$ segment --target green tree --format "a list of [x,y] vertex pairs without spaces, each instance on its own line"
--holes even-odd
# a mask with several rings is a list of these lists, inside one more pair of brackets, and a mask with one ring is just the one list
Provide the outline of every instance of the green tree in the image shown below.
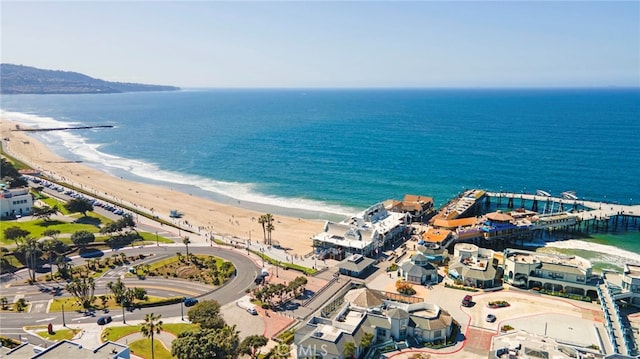
[[357,349],[355,343],[351,341],[349,341],[345,343],[343,351],[345,358],[352,358],[355,356]]
[[42,248],[47,254],[47,258],[49,263],[50,271],[50,278],[53,279],[53,259],[57,245],[56,240],[54,239],[48,239],[43,242],[42,243]]
[[204,329],[196,331],[186,331],[179,334],[177,338],[172,343],[171,354],[179,359],[235,359],[237,355],[239,343],[239,334],[235,327],[224,326],[223,328],[213,329]]
[[271,245],[272,244],[271,237],[271,232],[276,228],[273,224],[274,218],[272,214],[268,213],[265,214],[260,216],[258,220],[258,222],[262,225],[263,231],[264,240],[265,244]]
[[290,353],[291,349],[289,345],[284,343],[281,343],[270,350],[266,357],[273,359],[286,359],[290,358]]
[[124,284],[119,277],[116,282],[108,282],[107,286],[113,295],[115,300],[117,304],[121,304],[123,301],[126,288]]
[[7,310],[8,306],[8,300],[6,296],[4,296],[0,298],[0,303],[2,310]]
[[95,210],[93,206],[89,200],[85,198],[73,198],[64,204],[65,209],[70,212],[75,213],[79,212],[86,216],[86,212]]
[[28,270],[31,283],[36,281],[36,277],[37,261],[41,253],[38,241],[34,238],[29,237],[25,239],[23,244],[18,247],[17,251],[24,256],[24,257]]
[[27,182],[22,176],[11,162],[6,159],[3,156],[0,160],[0,174],[2,174],[2,180],[9,185],[9,188],[16,188],[29,186]]
[[267,241],[266,232],[266,228],[267,220],[266,215],[261,215],[258,220],[258,223],[260,223],[262,227],[263,231],[263,241],[266,245]]
[[147,293],[146,289],[137,287],[134,287],[133,290],[134,299],[143,300],[147,299]]
[[137,233],[135,229],[136,225],[136,223],[132,215],[127,213],[127,214],[122,215],[122,216],[117,222],[117,226],[122,230],[128,228]]
[[274,219],[272,214],[267,213],[266,216],[267,221],[266,228],[267,233],[268,237],[268,244],[271,245],[272,245],[272,233],[275,229],[275,227],[273,223]]
[[206,300],[198,303],[188,311],[188,319],[193,323],[200,324],[201,328],[212,329],[218,329],[224,327],[225,323],[223,319],[220,315],[220,304],[214,300]]
[[188,262],[190,259],[189,253],[189,249],[188,247],[191,242],[188,236],[185,236],[182,241],[186,248],[186,255]]
[[14,306],[17,311],[20,312],[24,311],[28,306],[28,303],[26,299],[24,298],[20,298],[15,302]]
[[71,237],[72,242],[77,246],[82,247],[84,247],[89,244],[95,241],[95,235],[92,233],[87,231],[81,230],[82,231],[77,231],[72,234]]
[[141,332],[145,338],[151,338],[151,349],[152,359],[156,358],[155,357],[154,350],[154,334],[159,334],[162,330],[162,326],[163,322],[160,319],[162,315],[155,315],[152,313],[145,315],[145,319],[140,329]]
[[18,241],[21,239],[25,238],[30,235],[30,232],[21,228],[16,226],[12,226],[5,229],[4,228],[4,233],[5,239],[15,241],[16,245],[17,247],[18,245]]
[[264,346],[268,343],[268,339],[262,335],[250,335],[243,340],[240,344],[238,350],[239,354],[245,354],[249,355],[253,358],[257,358],[259,353],[259,348]]
[[83,308],[87,309],[91,307],[91,302],[92,304],[95,299],[94,293],[95,289],[95,280],[91,277],[80,277],[78,278],[74,278],[71,282],[67,284],[66,289],[76,300]]
[[33,207],[33,214],[36,218],[44,220],[46,222],[50,221],[50,217],[58,213],[59,212],[57,206],[52,207],[46,206],[42,207]]
[[374,335],[371,333],[365,333],[362,338],[360,343],[361,347],[366,349],[367,348],[373,344]]

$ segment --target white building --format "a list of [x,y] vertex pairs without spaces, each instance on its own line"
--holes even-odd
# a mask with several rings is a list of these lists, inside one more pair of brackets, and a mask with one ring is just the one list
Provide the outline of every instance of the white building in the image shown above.
[[407,342],[411,345],[419,345],[423,343],[447,339],[451,334],[453,326],[453,319],[449,314],[435,305],[423,302],[408,304],[396,302],[386,298],[382,293],[365,288],[350,291],[344,296],[345,302],[335,313],[334,317],[328,318],[314,316],[303,326],[296,330],[294,339],[298,358],[330,358],[341,359],[345,358],[344,351],[346,343],[353,342],[356,346],[356,355],[360,355],[365,349],[361,344],[363,338],[366,333],[373,336],[372,346],[383,346],[392,345],[396,342]]
[[537,287],[543,289],[554,291],[563,291],[574,294],[587,295],[587,291],[593,291],[592,295],[595,295],[595,286],[598,282],[592,275],[592,267],[590,261],[581,257],[573,255],[569,256],[534,252],[516,249],[506,249],[504,253],[504,280],[513,285],[529,288]]
[[5,189],[0,192],[0,217],[4,219],[7,218],[14,218],[17,216],[21,216],[30,215],[32,212],[33,202],[33,198],[28,188],[19,188],[15,189]]
[[373,257],[380,253],[383,247],[403,237],[409,218],[409,214],[396,213],[387,211],[381,202],[356,215],[338,223],[327,221],[322,232],[317,234],[312,238],[315,251],[321,258],[330,253],[337,253],[337,260],[352,254],[359,254]]
[[457,280],[462,281],[464,285],[482,288],[493,288],[501,285],[500,277],[497,266],[497,260],[494,259],[494,251],[489,249],[481,248],[473,244],[467,243],[459,243],[455,245],[453,258],[449,261],[449,276]]

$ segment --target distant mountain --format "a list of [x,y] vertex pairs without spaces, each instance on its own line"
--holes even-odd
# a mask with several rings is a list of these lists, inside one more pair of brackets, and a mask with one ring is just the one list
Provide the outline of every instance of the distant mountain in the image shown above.
[[180,90],[180,88],[172,86],[152,85],[132,83],[112,82],[97,79],[75,72],[48,70],[19,65],[7,64],[0,64],[0,94],[81,94],[114,93],[148,91],[171,91]]

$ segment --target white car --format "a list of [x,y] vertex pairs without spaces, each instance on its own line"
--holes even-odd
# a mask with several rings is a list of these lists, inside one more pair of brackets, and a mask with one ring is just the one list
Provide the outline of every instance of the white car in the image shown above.
[[246,309],[248,313],[253,314],[251,315],[256,315],[258,314],[256,309],[254,307],[250,307]]

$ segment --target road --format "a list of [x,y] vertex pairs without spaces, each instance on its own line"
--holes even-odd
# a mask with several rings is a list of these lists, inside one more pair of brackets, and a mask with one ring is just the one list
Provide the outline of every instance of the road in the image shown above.
[[[190,246],[190,253],[214,255],[234,263],[238,274],[223,286],[216,289],[212,287],[190,281],[160,278],[151,278],[145,279],[127,278],[123,281],[129,286],[133,286],[147,288],[149,294],[165,297],[176,296],[192,296],[204,300],[214,299],[222,305],[232,302],[245,295],[245,290],[254,286],[253,282],[260,269],[253,261],[242,253],[218,247],[204,247]],[[32,285],[14,285],[15,281],[8,288],[6,281],[3,286],[1,295],[7,297],[10,302],[22,296],[30,301],[31,307],[29,313],[0,313],[0,334],[15,338],[26,335],[22,328],[26,325],[45,325],[49,323],[59,324],[63,323],[63,313],[47,313],[48,303],[52,296],[51,294],[40,290],[38,286]],[[148,313],[160,314],[164,317],[179,317],[187,314],[181,303],[159,307],[139,309],[124,313],[120,311],[110,313],[115,322],[129,320],[141,320]],[[158,246],[153,245],[141,248],[129,248],[119,250],[130,256],[144,254],[153,261],[174,255],[178,252],[184,252],[184,246]],[[118,267],[109,271],[96,281],[96,295],[108,293],[106,283],[115,280],[126,271],[127,267]],[[84,313],[65,311],[64,316],[64,321],[69,325],[73,323],[94,323],[98,317],[85,315]],[[40,337],[29,336],[29,342],[39,345],[46,344]],[[84,263],[84,258],[76,257],[72,259],[74,265]],[[26,279],[26,274],[18,271],[16,278]],[[71,297],[63,289],[59,297]],[[47,284],[42,287],[54,287]]]

